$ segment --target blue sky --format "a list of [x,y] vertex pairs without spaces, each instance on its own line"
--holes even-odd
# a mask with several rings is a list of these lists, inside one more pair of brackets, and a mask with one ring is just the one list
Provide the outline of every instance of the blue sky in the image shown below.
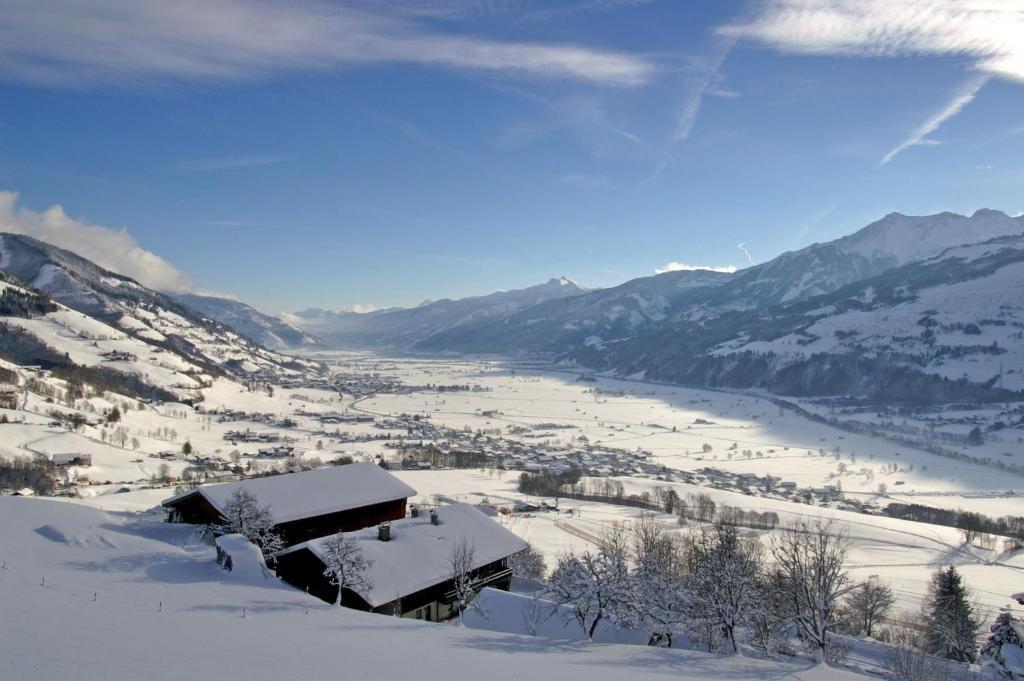
[[273,313],[310,307],[389,306],[528,286],[562,274],[593,288],[651,274],[669,264],[740,267],[855,230],[893,210],[911,214],[996,208],[1015,215],[1024,211],[1024,12],[1014,1],[885,3],[880,0],[687,1],[593,0],[478,2],[415,0],[406,3],[340,2],[255,3],[236,0],[11,4],[0,0],[0,188],[0,229],[29,232],[72,248],[156,287],[229,293]]

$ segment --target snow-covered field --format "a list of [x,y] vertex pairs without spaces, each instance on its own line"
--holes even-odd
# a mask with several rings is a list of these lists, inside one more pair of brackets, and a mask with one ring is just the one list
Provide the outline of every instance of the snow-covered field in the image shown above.
[[263,679],[489,679],[500,680],[584,678],[596,681],[630,679],[671,679],[681,681],[782,678],[798,681],[842,681],[866,678],[846,671],[812,666],[808,662],[783,663],[739,657],[728,658],[691,651],[597,643],[585,644],[389,618],[333,607],[259,574],[246,582],[219,568],[210,547],[196,542],[189,527],[164,524],[150,514],[112,513],[49,499],[0,498],[0,605],[0,678],[32,681],[77,679],[88,681],[127,678],[176,681],[184,677],[247,681]]
[[[657,486],[672,488],[683,497],[688,493],[707,493],[717,504],[778,513],[782,524],[798,518],[833,518],[836,528],[848,534],[851,546],[847,566],[854,578],[861,581],[875,574],[893,586],[897,600],[896,611],[918,611],[931,576],[940,567],[956,564],[981,605],[991,611],[1013,604],[1009,596],[1024,586],[1024,551],[1004,555],[999,547],[989,551],[976,546],[965,547],[958,529],[769,499],[752,498],[741,494],[678,483],[668,483],[617,477],[625,485],[627,494],[653,490]],[[561,499],[560,510],[513,515],[500,521],[545,555],[550,567],[563,552],[593,550],[604,531],[618,522],[627,527],[643,513],[640,509],[595,502]],[[479,503],[485,499],[495,505],[510,505],[519,500],[537,500],[515,492],[515,478],[500,478],[476,471],[398,471],[395,475],[416,489],[423,500],[438,494],[460,502]],[[669,531],[687,532],[689,527],[680,527],[673,516],[657,514]],[[770,545],[771,532],[746,530]]]
[[[851,433],[809,420],[762,397],[667,386],[597,377],[594,383],[577,381],[577,374],[537,370],[492,362],[389,361],[383,370],[414,384],[472,382],[490,388],[491,392],[385,394],[359,401],[358,408],[376,414],[418,413],[429,416],[433,422],[455,428],[483,429],[554,422],[571,427],[557,431],[555,437],[567,441],[584,435],[590,443],[650,451],[657,463],[684,471],[712,467],[731,472],[773,475],[811,489],[839,483],[846,494],[877,500],[879,484],[885,484],[892,499],[903,500],[926,494],[931,505],[968,508],[980,496],[999,496],[986,513],[1024,515],[1024,476],[985,466],[942,457],[879,438]],[[972,453],[991,455],[1008,448],[1017,462],[1024,463],[1024,450],[1008,434],[998,445]]]
[[[385,418],[416,414],[435,426],[494,432],[526,444],[541,442],[602,444],[632,452],[642,448],[656,464],[686,472],[711,467],[734,473],[770,474],[807,489],[840,483],[847,497],[877,501],[904,500],[995,515],[1024,515],[1023,478],[980,465],[953,460],[813,422],[762,397],[705,391],[596,377],[583,382],[573,373],[491,361],[396,359],[337,354],[317,356],[336,363],[336,372],[393,377],[406,385],[469,384],[482,388],[471,392],[416,391],[356,397],[324,390],[279,388],[270,394],[221,378],[204,390],[204,406],[293,418],[294,428],[243,419],[224,421],[181,404],[146,405],[113,397],[92,398],[93,412],[78,410],[95,421],[105,407],[128,404],[118,424],[97,423],[74,432],[49,425],[48,409],[70,410],[30,392],[23,410],[4,410],[16,423],[0,424],[0,456],[85,452],[93,455],[93,465],[71,469],[83,498],[67,502],[2,499],[3,526],[6,567],[0,573],[5,602],[18,608],[68,609],[76,616],[55,624],[49,615],[31,626],[57,628],[46,635],[71,641],[66,654],[46,653],[22,631],[4,630],[1,645],[20,645],[38,653],[35,675],[12,667],[12,678],[60,678],[72,658],[87,661],[89,669],[102,669],[149,655],[146,641],[161,640],[161,650],[203,648],[196,661],[224,671],[240,654],[257,661],[246,678],[260,678],[271,656],[254,641],[283,629],[295,632],[298,677],[318,678],[328,665],[331,636],[352,635],[361,664],[388,656],[383,643],[362,645],[382,626],[379,618],[330,609],[278,585],[234,585],[213,564],[207,548],[190,539],[188,529],[163,525],[147,512],[173,493],[173,485],[150,488],[147,482],[165,463],[174,477],[191,464],[187,458],[156,459],[158,452],[179,452],[186,441],[200,455],[228,461],[237,450],[240,464],[258,469],[287,463],[285,458],[255,457],[262,444],[224,441],[228,429],[278,433],[305,460],[349,454],[364,460],[397,459],[384,440],[345,442],[335,431],[374,437],[385,431],[367,423],[322,426],[315,413],[357,411]],[[956,564],[986,614],[1006,605],[1024,582],[1024,556],[964,544],[958,530],[720,489],[635,475],[617,477],[629,495],[670,487],[681,495],[707,493],[720,505],[777,513],[783,522],[798,516],[829,516],[852,540],[847,566],[857,580],[877,575],[895,588],[898,611],[918,610],[932,572],[945,565]],[[609,678],[633,673],[691,678],[759,677],[761,662],[706,660],[694,654],[590,645],[572,649],[486,633],[395,622],[394,645],[424,652],[425,669],[456,651],[470,658],[467,669],[501,666],[500,674],[551,677],[538,670],[607,665]],[[563,499],[560,510],[502,516],[501,522],[544,554],[550,567],[564,552],[589,550],[610,525],[634,521],[637,508]],[[519,472],[488,469],[396,471],[424,503],[452,500],[508,506],[528,498],[516,491]],[[223,646],[202,648],[200,632],[222,627],[226,633]],[[84,638],[72,636],[75,618],[88,616],[97,623]],[[518,666],[505,664],[509,653],[544,650],[544,664],[517,654]],[[105,662],[100,635],[117,642],[118,655]],[[386,678],[416,673],[402,658]],[[686,532],[672,516],[659,515],[671,531]],[[126,430],[125,446],[110,441],[117,426]],[[182,670],[174,660],[160,669],[168,675]],[[793,678],[821,678],[816,671],[798,671]],[[888,496],[878,494],[880,482],[887,482]],[[771,542],[770,532],[757,532],[763,542]],[[537,431],[538,423],[558,426]]]

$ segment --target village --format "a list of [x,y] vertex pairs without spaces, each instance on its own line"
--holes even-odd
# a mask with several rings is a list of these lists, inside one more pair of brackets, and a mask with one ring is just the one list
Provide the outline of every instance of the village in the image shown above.
[[[608,549],[610,532],[635,532],[651,519],[677,539],[720,523],[753,537],[769,536],[795,521],[835,514],[850,528],[871,527],[857,536],[850,563],[857,576],[881,573],[898,585],[898,608],[917,607],[929,568],[876,567],[894,542],[923,559],[957,544],[958,528],[942,528],[940,542],[928,538],[937,526],[921,526],[905,503],[949,492],[933,472],[942,460],[904,447],[887,454],[884,442],[830,429],[773,402],[754,397],[631,384],[602,377],[567,378],[540,368],[499,363],[361,358],[359,369],[338,358],[329,371],[295,385],[211,385],[196,404],[115,398],[66,400],[46,372],[37,370],[3,428],[35,456],[30,484],[7,487],[6,494],[58,496],[92,508],[146,510],[150,519],[188,528],[190,541],[212,542],[217,568],[234,579],[272,579],[322,603],[368,613],[429,622],[465,621],[472,626],[523,634],[523,617],[550,587],[545,580],[563,557]],[[990,564],[1007,529],[981,523],[968,550],[978,569]],[[609,624],[592,633],[598,639],[639,645],[638,631]],[[1001,565],[998,586],[985,592],[987,603],[998,603],[1013,580]],[[587,627],[566,623],[552,635],[588,639]],[[903,502],[905,520],[885,514],[884,503]],[[339,371],[353,392],[339,391],[330,371]],[[989,484],[993,496],[1006,480]],[[877,660],[877,648],[860,654]],[[483,618],[470,603],[490,613]]]

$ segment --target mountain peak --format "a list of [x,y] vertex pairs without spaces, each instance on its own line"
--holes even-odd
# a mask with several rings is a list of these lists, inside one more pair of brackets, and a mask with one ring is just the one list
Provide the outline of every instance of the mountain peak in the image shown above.
[[1007,214],[1001,211],[987,208],[979,208],[971,215],[971,219],[986,218],[996,218],[1000,219],[1009,217]]
[[983,208],[976,211],[970,217],[952,212],[945,212],[924,216],[910,216],[894,212],[839,241],[847,251],[871,259],[885,259],[901,264],[934,256],[951,247],[987,241],[998,237],[1021,234],[1024,230],[1019,221],[998,210]]
[[584,287],[580,286],[576,281],[564,276],[551,278],[546,284],[548,286],[557,286],[561,287],[565,286],[569,286],[577,289],[584,290]]

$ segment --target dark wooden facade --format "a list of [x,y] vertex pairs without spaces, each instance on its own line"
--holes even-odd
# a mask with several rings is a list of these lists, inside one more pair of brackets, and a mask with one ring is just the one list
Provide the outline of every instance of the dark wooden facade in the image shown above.
[[[347,590],[342,594],[342,604],[351,608],[371,612],[409,617],[416,613],[422,613],[416,618],[438,621],[454,616],[454,585],[451,579],[439,583],[411,594],[404,595],[388,603],[373,607],[355,592]],[[309,549],[304,548],[278,556],[275,566],[276,574],[290,584],[330,603],[335,603],[338,590],[324,574],[325,567],[321,560]],[[503,558],[486,565],[472,572],[475,589],[489,587],[509,591],[511,584],[512,572],[507,563],[507,559]],[[416,565],[410,565],[409,570],[416,570]]]
[[[275,526],[286,546],[291,546],[305,541],[338,533],[358,530],[384,522],[402,519],[406,514],[406,498],[401,498],[384,502],[327,514],[303,518],[281,523]],[[169,511],[168,522],[209,525],[221,523],[224,519],[218,510],[197,490],[193,493],[164,504]]]

